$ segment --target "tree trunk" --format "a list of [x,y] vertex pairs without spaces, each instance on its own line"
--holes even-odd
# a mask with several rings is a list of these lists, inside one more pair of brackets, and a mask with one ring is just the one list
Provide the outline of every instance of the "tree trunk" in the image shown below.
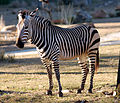
[[118,68],[117,81],[117,86],[116,86],[117,88],[119,83],[120,85],[120,52],[119,54],[119,61]]

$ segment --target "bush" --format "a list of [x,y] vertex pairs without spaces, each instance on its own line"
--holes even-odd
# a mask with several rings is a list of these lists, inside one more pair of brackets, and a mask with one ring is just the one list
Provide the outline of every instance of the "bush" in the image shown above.
[[15,58],[14,60],[15,56],[13,55],[5,55],[5,50],[3,48],[0,52],[0,62],[6,61],[11,63],[15,61]]
[[5,59],[5,51],[2,49],[0,52],[0,61],[4,61]]
[[65,23],[66,24],[72,24],[73,20],[73,16],[74,10],[73,5],[69,4],[70,5],[63,5],[60,7],[60,11],[61,21],[62,19]]

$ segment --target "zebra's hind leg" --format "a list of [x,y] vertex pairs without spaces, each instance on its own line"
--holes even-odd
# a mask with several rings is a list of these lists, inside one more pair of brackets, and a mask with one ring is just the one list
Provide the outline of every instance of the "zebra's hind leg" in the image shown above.
[[79,63],[82,70],[82,78],[81,87],[82,88],[78,89],[77,93],[81,93],[82,90],[84,90],[85,83],[86,81],[87,75],[89,71],[88,66],[86,61],[82,62],[84,61],[80,62],[82,61],[77,62]]
[[94,57],[90,57],[90,62],[89,60],[90,67],[90,71],[91,75],[90,80],[90,86],[88,90],[88,93],[92,93],[93,85],[93,81],[95,70],[95,62],[96,58]]
[[58,60],[54,61],[53,61],[52,65],[54,69],[57,81],[58,81],[59,89],[59,97],[63,97],[62,88],[60,81],[60,76],[59,69],[59,65]]

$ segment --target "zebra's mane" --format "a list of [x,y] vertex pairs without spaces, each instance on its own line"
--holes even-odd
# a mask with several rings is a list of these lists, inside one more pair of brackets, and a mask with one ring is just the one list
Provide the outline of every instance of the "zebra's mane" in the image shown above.
[[[35,17],[35,20],[38,20],[42,22],[42,24],[47,26],[48,24],[48,26],[51,25],[51,21],[50,20],[46,18],[41,16],[35,15],[34,19]],[[21,15],[23,20],[25,17],[26,16],[30,15],[31,12],[28,10],[20,10],[19,12]]]
[[50,26],[52,24],[50,20],[44,17],[36,15],[35,17],[37,21],[38,20],[41,21],[43,25]]

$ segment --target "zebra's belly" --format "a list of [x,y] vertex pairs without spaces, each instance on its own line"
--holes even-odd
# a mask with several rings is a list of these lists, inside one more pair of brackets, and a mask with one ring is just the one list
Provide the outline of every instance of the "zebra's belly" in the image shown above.
[[81,54],[77,54],[77,53],[69,55],[69,54],[61,52],[59,56],[59,60],[69,60],[74,59],[78,57],[80,58],[84,58],[85,56],[85,59],[88,54],[87,51]]
[[75,59],[75,58],[79,57],[79,55],[73,56],[68,56],[60,55],[59,58],[59,60],[66,60]]

